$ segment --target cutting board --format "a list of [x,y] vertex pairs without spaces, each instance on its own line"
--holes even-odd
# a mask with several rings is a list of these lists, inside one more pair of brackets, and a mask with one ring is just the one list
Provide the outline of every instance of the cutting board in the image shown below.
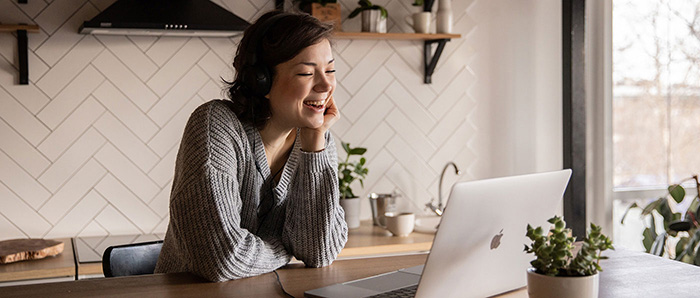
[[39,259],[60,254],[64,248],[64,243],[60,241],[44,239],[13,239],[11,240],[0,241],[0,264],[3,264],[26,260]]

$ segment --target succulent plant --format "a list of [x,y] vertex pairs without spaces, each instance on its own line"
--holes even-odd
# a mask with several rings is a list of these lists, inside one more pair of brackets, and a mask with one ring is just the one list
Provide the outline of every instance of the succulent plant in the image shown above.
[[602,270],[599,263],[600,259],[607,259],[607,257],[601,255],[602,251],[609,249],[614,249],[611,240],[606,236],[601,233],[601,227],[591,223],[587,236],[583,240],[579,251],[575,257],[573,253],[575,238],[571,236],[571,229],[567,228],[564,220],[557,216],[555,216],[547,221],[554,225],[549,231],[549,235],[544,235],[542,227],[534,228],[528,224],[526,236],[533,241],[530,246],[526,245],[524,251],[528,253],[533,253],[537,258],[530,263],[538,273],[550,276],[587,276],[595,274]]

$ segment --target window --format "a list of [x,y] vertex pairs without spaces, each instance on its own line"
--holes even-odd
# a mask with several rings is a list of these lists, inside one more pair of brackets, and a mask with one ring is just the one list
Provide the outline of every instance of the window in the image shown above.
[[[612,21],[613,68],[612,73],[612,153],[614,234],[617,244],[634,249],[644,249],[641,244],[643,223],[639,218],[639,212],[630,213],[624,225],[620,225],[620,218],[630,204],[635,201],[642,206],[664,194],[667,185],[700,173],[700,1],[652,0],[613,0]],[[687,195],[695,196],[696,192],[690,187]]]

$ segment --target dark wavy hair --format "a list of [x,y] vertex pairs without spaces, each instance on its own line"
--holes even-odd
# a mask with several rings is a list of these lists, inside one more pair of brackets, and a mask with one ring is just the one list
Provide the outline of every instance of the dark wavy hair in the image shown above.
[[[315,44],[324,39],[330,39],[333,31],[332,25],[321,22],[313,16],[303,13],[293,13],[277,11],[272,11],[263,15],[253,24],[246,29],[240,42],[233,63],[236,74],[233,82],[224,81],[227,85],[229,97],[232,103],[231,108],[241,122],[249,122],[259,129],[263,128],[272,115],[268,98],[254,94],[244,83],[244,72],[251,69],[251,59],[254,55],[258,65],[264,65],[270,70],[273,82],[275,76],[274,71],[276,65],[290,60],[300,53],[304,48]],[[260,32],[261,26],[266,20],[278,14],[285,14],[274,22],[267,32]]]

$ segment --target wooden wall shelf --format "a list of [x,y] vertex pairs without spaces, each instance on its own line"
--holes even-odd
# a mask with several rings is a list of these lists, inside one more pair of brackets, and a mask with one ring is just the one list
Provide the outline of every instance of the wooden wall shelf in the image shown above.
[[[432,75],[446,43],[447,42],[454,38],[461,38],[461,34],[432,34],[410,33],[382,33],[360,32],[334,32],[334,38],[339,39],[371,39],[394,40],[420,40],[424,41],[424,83],[429,85],[432,81]],[[437,42],[437,47],[434,54],[432,54],[432,44]]]
[[450,39],[461,38],[461,34],[432,34],[410,33],[382,33],[360,32],[335,32],[334,35],[336,39],[373,39],[396,40],[429,40]]
[[29,33],[39,33],[40,29],[41,28],[37,25],[14,24],[13,24],[0,24],[0,32],[14,32],[18,30],[25,30]]
[[0,32],[17,32],[17,41],[19,61],[19,85],[28,85],[28,46],[27,33],[36,33],[40,32],[40,27],[37,25],[15,24],[0,24]]

